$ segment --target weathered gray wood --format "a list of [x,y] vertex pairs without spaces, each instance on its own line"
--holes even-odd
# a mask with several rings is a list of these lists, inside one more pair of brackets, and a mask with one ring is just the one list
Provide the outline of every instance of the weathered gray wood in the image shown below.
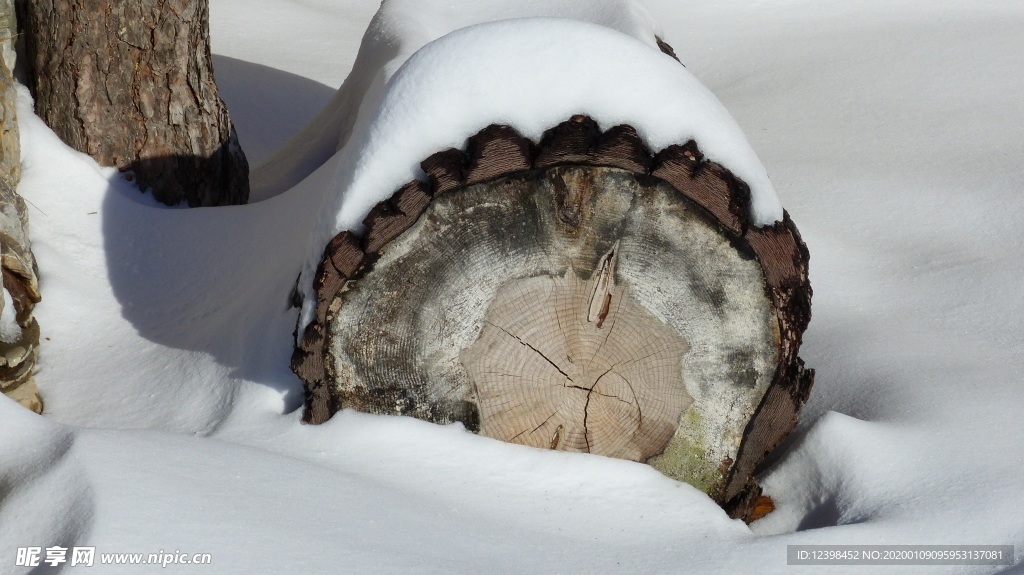
[[[308,382],[306,421],[320,423],[345,406],[374,413],[409,415],[440,423],[459,422],[485,435],[538,447],[590,452],[643,461],[708,493],[734,516],[749,519],[766,508],[751,472],[792,428],[813,379],[796,355],[810,314],[806,251],[790,219],[765,229],[748,224],[749,189],[722,166],[705,161],[695,141],[667,148],[652,157],[629,126],[619,126],[602,133],[588,117],[575,117],[549,131],[537,146],[503,127],[490,127],[471,139],[466,152],[447,149],[422,163],[430,183],[410,183],[367,216],[365,238],[343,232],[325,251],[315,321],[307,328],[293,359],[293,369]],[[415,210],[402,211],[395,205],[415,189]],[[347,254],[344,273],[333,271],[338,254]],[[533,164],[524,166],[528,149]]]
[[[20,177],[20,148],[16,109],[16,94],[8,64],[14,60],[0,59],[0,162],[0,267],[2,271],[4,298],[0,300],[0,320],[5,326],[0,332],[0,392],[35,412],[41,412],[43,407],[33,376],[38,354],[39,338],[39,327],[32,314],[34,306],[40,299],[35,258],[32,253],[28,233],[28,215],[25,202],[15,191]],[[0,30],[14,29],[14,15],[12,3],[0,3]],[[2,42],[5,46],[11,43],[9,39]]]
[[772,226],[748,229],[744,238],[755,252],[765,271],[765,284],[777,313],[781,343],[779,365],[773,382],[749,424],[725,489],[721,497],[726,502],[726,508],[742,516],[749,516],[756,511],[760,490],[753,478],[755,469],[770,451],[776,448],[788,434],[796,428],[800,411],[807,400],[814,380],[814,372],[805,368],[804,363],[798,356],[803,334],[810,321],[812,292],[808,275],[809,253],[788,213],[784,213],[784,220]]
[[17,117],[15,84],[12,76],[15,62],[14,41],[14,34],[17,28],[14,6],[10,0],[0,0],[0,51],[3,65],[0,69],[0,90],[2,90],[2,102],[0,102],[0,125],[2,129],[0,144],[0,177],[4,177],[13,188],[20,179],[20,147]]
[[94,157],[98,162],[132,172],[142,190],[149,189],[158,200],[171,205],[185,201],[191,206],[242,204],[248,200],[248,165],[228,115],[215,86],[209,44],[207,0],[69,0],[26,2],[26,45],[36,112],[67,144]]

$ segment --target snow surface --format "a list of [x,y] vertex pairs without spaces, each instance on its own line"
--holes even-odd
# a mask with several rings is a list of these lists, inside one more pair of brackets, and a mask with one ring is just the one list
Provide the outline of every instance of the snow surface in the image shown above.
[[[1024,144],[1019,131],[1024,122],[1024,12],[1017,1],[896,3],[873,0],[702,3],[656,0],[648,6],[688,69],[720,98],[748,135],[811,250],[814,314],[801,354],[819,375],[797,435],[763,482],[779,509],[750,527],[729,519],[702,494],[643,465],[584,455],[533,450],[418,421],[345,412],[320,427],[300,425],[301,385],[286,367],[297,313],[287,303],[336,160],[319,166],[286,192],[250,206],[185,210],[163,208],[84,156],[68,149],[33,115],[24,90],[19,111],[24,159],[21,191],[28,200],[44,298],[36,309],[44,338],[38,380],[48,413],[41,418],[0,397],[0,574],[30,572],[13,566],[17,546],[92,545],[104,552],[210,552],[213,566],[91,567],[93,573],[697,573],[720,574],[833,573],[1024,574],[1024,568],[966,566],[797,568],[785,566],[786,544],[1014,544],[1024,550],[1024,392],[1024,303],[1019,290],[1024,271]],[[267,101],[325,102],[343,77],[376,3],[317,0],[213,0],[213,51],[233,65],[217,79],[236,119],[244,147],[277,129],[297,132],[313,112],[281,110],[282,122],[261,116]],[[254,90],[243,75],[272,79]]]
[[22,334],[21,328],[18,324],[16,318],[16,311],[14,305],[13,298],[5,287],[2,291],[3,304],[0,308],[0,341],[11,343],[15,342],[21,338]]

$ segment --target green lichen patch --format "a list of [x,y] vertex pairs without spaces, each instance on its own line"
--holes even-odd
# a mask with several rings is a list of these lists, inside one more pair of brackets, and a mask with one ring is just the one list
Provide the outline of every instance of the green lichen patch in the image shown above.
[[667,476],[689,484],[712,496],[721,489],[724,480],[721,462],[714,459],[706,441],[702,423],[702,417],[695,404],[683,414],[678,431],[662,454],[652,457],[647,463]]

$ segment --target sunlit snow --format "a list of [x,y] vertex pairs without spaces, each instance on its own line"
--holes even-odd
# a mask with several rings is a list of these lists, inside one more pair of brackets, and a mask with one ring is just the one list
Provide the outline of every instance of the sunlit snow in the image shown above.
[[[325,198],[339,180],[340,157],[357,118],[315,119],[342,83],[378,4],[373,0],[211,0],[211,30],[218,84],[236,122],[242,146],[268,162],[254,170],[254,188],[266,199],[240,208],[166,209],[84,155],[69,150],[33,114],[26,90],[20,93],[23,182],[44,299],[35,310],[43,336],[37,379],[47,410],[40,418],[0,395],[0,574],[30,572],[14,565],[17,547],[94,546],[98,553],[211,553],[212,565],[64,567],[91,573],[688,573],[721,574],[836,573],[1023,574],[1022,566],[787,567],[788,544],[1004,544],[1024,552],[1024,329],[1024,193],[1024,105],[1024,12],[1017,1],[899,3],[865,0],[782,2],[652,0],[622,21],[623,2],[597,2],[587,21],[620,35],[608,46],[651,53],[644,70],[679,65],[636,37],[654,29],[675,48],[687,71],[714,94],[745,134],[810,249],[815,314],[800,353],[818,377],[798,431],[762,481],[778,509],[750,527],[730,519],[702,493],[637,463],[513,446],[418,420],[343,412],[322,426],[300,425],[301,384],[287,368],[298,314],[288,303]],[[398,16],[433,6],[452,29],[479,21],[450,17],[475,2],[387,2]],[[389,55],[405,61],[441,27],[425,20],[421,33],[379,28],[376,33],[419,39]],[[586,2],[534,2],[535,16]],[[406,163],[387,178],[416,176]],[[327,141],[302,126],[312,118]],[[370,84],[345,95],[359,102]],[[343,223],[359,222],[355,205]]]

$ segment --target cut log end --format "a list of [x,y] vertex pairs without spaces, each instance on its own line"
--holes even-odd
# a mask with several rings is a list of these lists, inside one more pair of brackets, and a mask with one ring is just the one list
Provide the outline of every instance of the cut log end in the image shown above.
[[477,398],[481,421],[480,434],[515,443],[643,461],[663,451],[673,435],[682,412],[693,402],[683,383],[682,359],[687,349],[686,341],[638,304],[625,288],[612,286],[608,267],[597,270],[588,281],[580,280],[573,269],[560,277],[540,276],[511,281],[500,287],[485,316],[485,324],[478,339],[460,355]]
[[753,518],[760,493],[751,477],[755,466],[792,428],[812,379],[796,355],[809,314],[806,250],[790,220],[762,230],[748,222],[749,190],[725,168],[705,161],[694,141],[651,155],[627,125],[601,132],[590,118],[577,117],[549,131],[537,146],[506,128],[488,128],[473,138],[466,153],[450,149],[423,161],[430,184],[410,183],[367,217],[365,238],[341,233],[324,252],[325,279],[318,284],[316,319],[296,352],[295,369],[308,383],[306,420],[319,423],[344,406],[374,413],[408,415],[439,423],[460,422],[486,436],[539,448],[586,452],[646,462],[673,477],[700,487],[737,517]]

